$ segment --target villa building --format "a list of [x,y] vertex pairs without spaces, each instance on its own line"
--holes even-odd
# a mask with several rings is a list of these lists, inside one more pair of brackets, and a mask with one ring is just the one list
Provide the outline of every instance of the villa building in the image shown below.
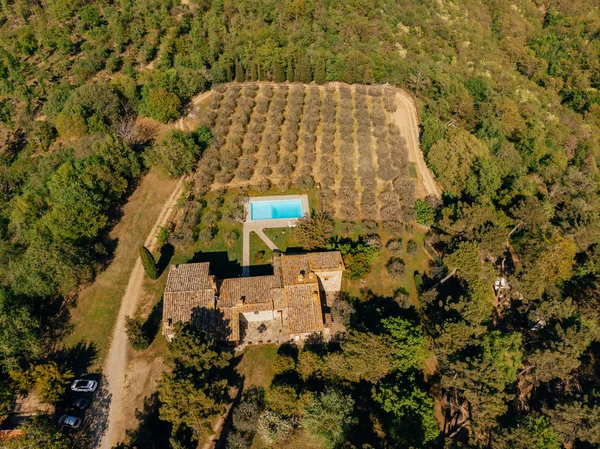
[[170,267],[164,295],[163,318],[163,333],[170,341],[174,335],[174,327],[177,323],[190,322],[197,328],[205,331],[214,339],[234,345],[264,343],[280,343],[303,340],[313,334],[321,334],[324,338],[328,338],[331,317],[323,313],[323,306],[340,291],[344,267],[340,251],[330,251],[301,254],[281,255],[273,254],[273,275],[217,279],[210,273],[209,262],[174,265]]

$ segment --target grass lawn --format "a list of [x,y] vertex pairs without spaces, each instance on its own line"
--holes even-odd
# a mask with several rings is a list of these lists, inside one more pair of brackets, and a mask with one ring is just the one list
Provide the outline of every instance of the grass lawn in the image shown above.
[[144,243],[162,208],[175,187],[177,180],[162,179],[154,173],[149,173],[142,180],[123,208],[123,215],[119,223],[115,226],[110,235],[117,243],[114,258],[106,270],[99,274],[93,284],[83,289],[80,293],[76,305],[71,312],[72,333],[63,341],[66,348],[82,342],[92,345],[97,352],[97,357],[90,368],[94,369],[101,366],[106,356],[111,336],[123,295],[138,254],[138,247]]
[[264,229],[264,232],[281,251],[285,252],[289,249],[292,251],[300,249],[298,244],[293,234],[293,228],[286,227],[282,228],[270,228]]
[[272,255],[272,251],[267,245],[255,232],[250,232],[250,264],[259,266],[264,265],[268,265],[271,263]]
[[240,361],[236,368],[239,375],[244,377],[244,388],[246,389],[252,386],[267,388],[270,384],[274,376],[273,361],[275,360],[279,346],[275,345],[253,345],[245,348]]

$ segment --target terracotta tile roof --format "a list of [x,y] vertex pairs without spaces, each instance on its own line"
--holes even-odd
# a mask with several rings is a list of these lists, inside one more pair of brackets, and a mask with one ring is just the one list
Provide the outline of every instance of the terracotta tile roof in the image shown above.
[[274,310],[288,308],[287,303],[285,300],[284,289],[282,288],[275,288],[273,289],[272,290],[271,295],[273,302],[273,306]]
[[239,311],[240,313],[239,308],[222,308],[223,318],[224,322],[227,323],[227,332],[222,340],[223,341],[240,341]]
[[204,262],[202,263],[193,263],[177,265],[171,265],[169,271],[166,285],[165,292],[169,292],[196,291],[202,289],[209,289],[213,287],[209,273],[209,262]]
[[283,287],[283,283],[281,265],[281,256],[275,253],[272,256],[272,263],[274,275],[274,286],[277,287],[281,288]]
[[199,328],[211,327],[205,323],[207,317],[206,310],[215,310],[215,300],[214,302],[215,293],[213,290],[205,289],[194,292],[165,292],[163,299],[163,322],[165,326],[163,333],[169,333],[177,323],[190,321]]
[[293,334],[298,333],[308,333],[322,331],[324,327],[318,288],[316,290],[314,285],[296,285],[285,288],[285,294],[289,309],[287,320],[289,332]]
[[[325,327],[322,310],[318,280],[315,272],[324,271],[344,270],[341,254],[336,251],[314,253],[274,256],[273,263],[274,275],[224,279],[216,283],[214,277],[209,275],[209,263],[186,264],[170,267],[164,296],[163,319],[163,334],[171,334],[175,323],[191,321],[194,326],[207,332],[212,337],[221,341],[240,341],[240,313],[257,312],[269,310],[287,310],[285,323],[292,335],[322,331]],[[215,297],[218,291],[218,298],[215,305]]]
[[307,254],[308,262],[311,270],[315,271],[326,270],[333,270],[344,269],[343,260],[340,251],[327,251],[325,252],[316,252]]
[[267,303],[272,307],[271,290],[276,277],[273,276],[255,276],[251,277],[244,277],[225,279],[220,281],[218,307],[232,307],[243,304]]
[[290,285],[309,284],[316,281],[311,272],[335,270],[343,270],[344,267],[341,255],[339,251],[329,251],[325,252],[319,252],[303,254],[282,255],[280,260],[282,279],[284,286]]
[[299,254],[295,255],[282,255],[280,263],[281,267],[282,279],[284,287],[294,285],[311,284],[317,282],[315,275],[310,270],[306,254]]

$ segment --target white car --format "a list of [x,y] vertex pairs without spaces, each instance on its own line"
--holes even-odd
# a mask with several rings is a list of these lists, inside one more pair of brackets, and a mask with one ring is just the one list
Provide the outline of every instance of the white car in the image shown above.
[[63,415],[59,418],[58,423],[72,429],[78,429],[83,421],[81,419],[73,416],[65,415]]
[[75,392],[79,392],[90,393],[96,390],[98,386],[98,382],[93,380],[81,379],[76,379],[71,385],[71,390]]

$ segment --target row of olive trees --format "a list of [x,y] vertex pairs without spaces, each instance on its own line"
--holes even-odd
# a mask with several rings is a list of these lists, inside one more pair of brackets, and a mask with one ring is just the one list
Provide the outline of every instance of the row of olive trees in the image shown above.
[[321,136],[320,140],[318,164],[321,187],[319,194],[321,203],[323,210],[334,210],[335,190],[335,186],[336,178],[339,172],[339,161],[335,154],[335,121],[336,101],[334,97],[334,90],[330,88],[326,88],[323,98],[321,108]]
[[[354,108],[351,89],[345,85],[339,88],[340,100],[337,106],[336,114],[337,130],[340,140],[338,148],[341,168],[341,178],[338,193],[339,213],[345,219],[349,219],[359,216],[361,211],[358,205],[359,199],[358,192],[363,188],[358,179],[355,169],[356,149],[355,135],[356,121],[354,117]],[[363,163],[362,156],[369,154],[370,148],[358,148],[359,160],[359,164]],[[369,188],[362,192],[368,192]],[[372,202],[374,205],[374,197]]]

